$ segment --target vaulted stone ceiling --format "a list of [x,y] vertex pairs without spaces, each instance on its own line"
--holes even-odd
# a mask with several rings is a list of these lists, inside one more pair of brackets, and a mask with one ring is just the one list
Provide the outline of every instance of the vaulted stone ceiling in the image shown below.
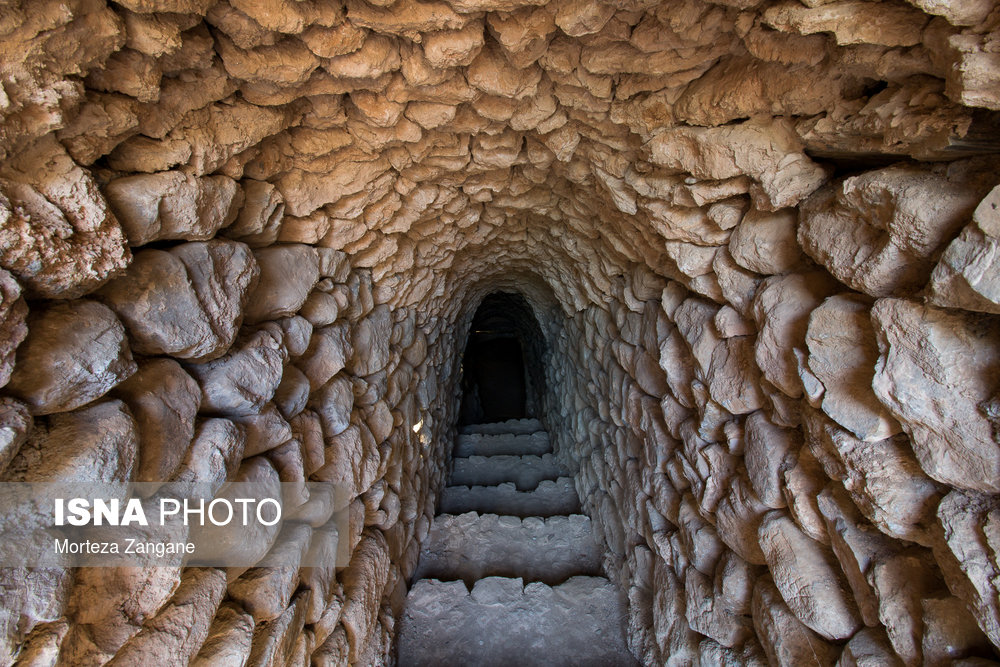
[[[227,462],[211,474],[233,478],[265,460],[282,478],[338,481],[352,488],[352,565],[323,575],[310,571],[259,590],[193,570],[107,576],[85,572],[36,584],[4,583],[33,601],[4,619],[4,651],[71,664],[136,663],[162,645],[207,665],[223,651],[252,655],[253,664],[374,662],[391,653],[394,620],[440,487],[456,419],[458,360],[475,307],[491,291],[521,292],[532,303],[547,341],[545,420],[609,551],[610,575],[630,597],[630,648],[646,663],[861,661],[865,655],[912,664],[990,654],[1000,642],[995,525],[1000,491],[997,167],[1000,125],[1000,14],[992,0],[629,0],[611,1],[9,0],[0,3],[0,399],[0,456],[8,481],[65,477],[100,459],[125,478],[160,480],[193,474],[210,449]],[[170,645],[171,606],[188,594],[202,601],[189,643]],[[52,444],[66,433],[91,433],[75,453]]]

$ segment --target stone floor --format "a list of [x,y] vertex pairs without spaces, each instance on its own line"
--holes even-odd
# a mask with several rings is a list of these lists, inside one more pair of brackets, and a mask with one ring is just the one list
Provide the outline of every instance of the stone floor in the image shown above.
[[613,666],[637,664],[625,647],[626,609],[620,592],[602,573],[600,548],[592,537],[590,518],[579,513],[579,501],[568,473],[551,454],[547,435],[537,421],[524,420],[466,428],[456,444],[452,475],[422,554],[401,622],[398,639],[399,667],[477,665]]

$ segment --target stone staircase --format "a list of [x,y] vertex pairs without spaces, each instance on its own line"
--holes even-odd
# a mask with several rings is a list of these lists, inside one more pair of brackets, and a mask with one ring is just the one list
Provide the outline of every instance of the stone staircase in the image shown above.
[[399,628],[397,650],[399,667],[578,666],[611,667],[637,664],[625,646],[626,609],[620,592],[601,572],[602,553],[592,536],[590,517],[580,514],[580,503],[569,474],[552,455],[548,437],[538,420],[519,420],[465,428],[456,443],[451,476],[424,547]]

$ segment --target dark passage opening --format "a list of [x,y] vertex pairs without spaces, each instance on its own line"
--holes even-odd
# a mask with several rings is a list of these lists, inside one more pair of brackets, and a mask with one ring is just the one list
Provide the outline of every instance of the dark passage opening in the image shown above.
[[537,384],[540,380],[540,356],[543,343],[541,333],[531,308],[520,294],[495,292],[489,295],[482,302],[474,315],[462,362],[462,397],[461,424],[490,423],[536,416]]
[[463,362],[465,377],[469,380],[464,389],[465,395],[470,402],[470,412],[476,412],[477,406],[479,414],[470,414],[469,417],[479,417],[479,423],[497,422],[525,417],[526,393],[524,375],[524,361],[520,342],[514,337],[473,330],[467,345]]

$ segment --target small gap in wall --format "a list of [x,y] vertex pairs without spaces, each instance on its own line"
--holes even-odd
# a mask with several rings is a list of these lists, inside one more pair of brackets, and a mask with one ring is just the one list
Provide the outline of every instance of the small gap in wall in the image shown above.
[[835,153],[809,149],[803,151],[813,160],[825,166],[832,168],[831,180],[838,179],[860,174],[870,170],[883,168],[901,162],[911,161],[910,157],[887,154],[870,154],[864,155]]

